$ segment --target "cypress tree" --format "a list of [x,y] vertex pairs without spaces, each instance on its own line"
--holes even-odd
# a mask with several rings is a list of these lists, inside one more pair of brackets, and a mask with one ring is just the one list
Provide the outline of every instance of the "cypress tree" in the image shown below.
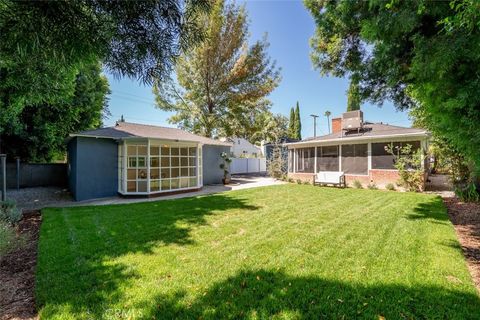
[[301,119],[300,115],[299,104],[297,100],[295,115],[295,138],[299,140],[301,140]]
[[296,131],[295,133],[296,118],[295,111],[293,107],[292,107],[290,111],[290,117],[289,121],[288,134],[289,138],[294,139],[295,139]]
[[350,111],[360,110],[360,103],[361,103],[358,85],[358,82],[351,80],[347,95],[347,112]]

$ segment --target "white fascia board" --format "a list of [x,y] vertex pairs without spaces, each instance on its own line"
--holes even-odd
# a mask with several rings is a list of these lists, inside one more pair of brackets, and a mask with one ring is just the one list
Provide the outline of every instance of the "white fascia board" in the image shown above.
[[427,138],[431,135],[426,131],[422,132],[405,134],[397,134],[369,136],[365,137],[366,136],[356,137],[347,137],[339,138],[324,140],[319,140],[307,141],[288,143],[285,145],[289,148],[294,148],[298,146],[302,147],[305,146],[311,146],[327,144],[338,143],[348,143],[352,141],[358,142],[359,141],[369,141],[381,139],[391,139],[408,138],[412,138],[416,137],[421,138]]

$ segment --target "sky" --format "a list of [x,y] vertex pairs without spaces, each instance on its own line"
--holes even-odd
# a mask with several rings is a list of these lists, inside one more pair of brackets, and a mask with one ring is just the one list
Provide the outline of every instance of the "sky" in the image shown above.
[[[334,117],[339,116],[346,111],[348,79],[321,76],[318,70],[314,70],[310,58],[310,51],[309,40],[314,33],[315,27],[312,17],[301,1],[271,0],[242,1],[236,0],[238,4],[245,3],[249,16],[251,41],[259,40],[266,32],[270,43],[269,52],[270,58],[276,61],[276,65],[281,68],[282,81],[269,97],[272,103],[271,111],[289,117],[291,107],[299,101],[302,126],[302,138],[313,136],[313,120],[310,114],[315,114],[320,116],[317,120],[317,135],[328,134],[327,120],[323,115],[328,109]],[[150,87],[143,86],[137,81],[126,78],[116,79],[107,73],[112,93],[109,98],[109,108],[111,115],[105,122],[106,127],[112,125],[123,115],[126,121],[148,124],[167,126],[174,126],[167,121],[172,114],[155,108],[153,95]],[[411,122],[405,112],[397,112],[391,103],[387,102],[381,107],[365,103],[361,107],[365,121],[382,122],[400,126],[410,126]]]

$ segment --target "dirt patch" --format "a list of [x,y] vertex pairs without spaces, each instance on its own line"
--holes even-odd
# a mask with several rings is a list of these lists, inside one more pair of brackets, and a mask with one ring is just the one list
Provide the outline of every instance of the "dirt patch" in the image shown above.
[[468,267],[477,288],[480,293],[480,203],[468,203],[462,202],[456,198],[445,198],[444,201],[447,207],[450,218],[454,226],[463,251],[467,261]]
[[36,267],[39,232],[41,221],[41,216],[39,211],[33,211],[25,213],[17,228],[17,233],[24,235],[28,238],[25,246],[6,255],[0,259],[0,277],[1,281],[0,292],[0,319],[38,319],[35,306],[34,294],[35,280],[35,271]]

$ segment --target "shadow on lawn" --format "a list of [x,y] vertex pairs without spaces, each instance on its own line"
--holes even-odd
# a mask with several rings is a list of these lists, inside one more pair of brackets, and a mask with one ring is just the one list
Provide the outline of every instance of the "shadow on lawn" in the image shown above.
[[426,202],[419,203],[414,209],[414,214],[408,215],[408,218],[414,220],[421,220],[423,219],[435,221],[438,223],[442,224],[446,223],[449,219],[447,214],[446,209],[441,198],[442,197],[435,197]]
[[256,271],[245,271],[214,285],[205,292],[198,292],[195,299],[186,303],[182,300],[187,292],[180,292],[167,296],[159,296],[133,308],[145,319],[196,319],[255,318],[265,319],[273,317],[311,319],[325,318],[338,319],[378,319],[380,315],[388,319],[436,318],[449,319],[479,319],[480,299],[473,293],[469,293],[439,287],[418,285],[410,287],[398,285],[364,285],[328,280],[316,277],[296,277],[287,275],[280,271],[260,270]]
[[[120,288],[129,286],[138,275],[134,266],[113,262],[112,258],[120,257],[126,254],[139,252],[149,254],[155,247],[172,244],[189,245],[194,243],[190,234],[193,227],[207,224],[206,216],[233,209],[256,210],[260,207],[247,204],[246,200],[221,194],[207,196],[114,206],[78,207],[63,213],[62,209],[50,209],[52,217],[56,214],[63,218],[63,223],[55,225],[58,230],[50,230],[50,232],[62,232],[62,243],[58,243],[57,238],[49,238],[41,239],[44,250],[39,253],[49,263],[45,266],[39,265],[37,272],[37,307],[42,310],[42,317],[48,319],[68,309],[72,314],[79,314],[96,319],[105,315],[104,307],[123,299]],[[65,246],[70,256],[60,255],[57,251],[65,252]]]

